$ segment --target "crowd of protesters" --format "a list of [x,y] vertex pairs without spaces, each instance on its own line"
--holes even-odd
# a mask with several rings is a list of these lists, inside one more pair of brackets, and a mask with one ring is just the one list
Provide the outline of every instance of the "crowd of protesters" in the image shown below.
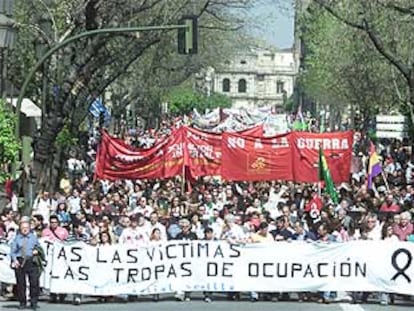
[[[225,240],[231,243],[256,243],[272,241],[292,241],[301,240],[343,243],[356,240],[377,240],[414,241],[412,218],[414,208],[413,167],[411,148],[395,141],[380,145],[380,151],[383,161],[383,175],[376,177],[374,189],[367,189],[366,183],[368,154],[368,140],[362,135],[356,135],[350,183],[338,185],[339,204],[334,204],[330,197],[322,192],[321,198],[323,203],[320,210],[309,212],[308,206],[312,199],[320,195],[318,184],[303,184],[279,181],[259,182],[226,182],[217,177],[203,177],[191,186],[179,178],[164,180],[151,180],[93,181],[93,151],[88,153],[89,159],[72,158],[68,164],[68,173],[60,180],[60,190],[54,193],[43,191],[35,198],[32,209],[31,228],[38,236],[54,241],[81,241],[93,245],[110,245],[116,243],[143,246],[152,241],[209,239],[207,240]],[[0,223],[0,238],[11,244],[18,230],[20,215],[12,199],[10,205],[2,212]],[[159,131],[124,131],[122,137],[132,145],[142,147],[151,145],[158,139],[169,133],[171,124],[164,123]],[[328,303],[342,295],[300,293],[297,297],[300,301],[311,300]],[[260,295],[256,293],[249,293],[251,301],[262,299],[290,299],[288,294]],[[371,297],[366,293],[351,293],[350,299],[366,301]],[[384,306],[393,300],[393,296],[382,293],[378,298]],[[50,294],[51,302],[63,301],[66,296]],[[180,300],[190,300],[188,293],[182,293],[175,297]],[[214,297],[214,293],[204,293],[205,301],[210,302]],[[73,295],[74,304],[81,304],[81,295]],[[229,299],[240,299],[240,293],[229,293]],[[97,142],[91,139],[91,147]]]

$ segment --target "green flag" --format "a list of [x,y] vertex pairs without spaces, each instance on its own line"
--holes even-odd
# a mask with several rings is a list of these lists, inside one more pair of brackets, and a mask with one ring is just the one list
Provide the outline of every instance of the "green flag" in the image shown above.
[[329,169],[324,153],[322,149],[323,148],[319,148],[319,180],[325,182],[325,189],[335,204],[338,204],[338,197]]

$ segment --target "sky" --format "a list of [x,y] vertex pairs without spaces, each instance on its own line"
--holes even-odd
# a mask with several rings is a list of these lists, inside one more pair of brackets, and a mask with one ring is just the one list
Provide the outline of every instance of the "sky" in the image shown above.
[[254,36],[264,39],[269,43],[279,48],[287,48],[292,47],[294,40],[293,41],[294,31],[294,11],[290,0],[267,0],[262,2],[251,10],[249,13],[252,25],[251,29]]

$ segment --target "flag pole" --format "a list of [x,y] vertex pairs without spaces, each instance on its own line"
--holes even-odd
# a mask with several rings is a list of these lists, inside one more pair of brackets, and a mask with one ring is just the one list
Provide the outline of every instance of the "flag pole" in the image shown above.
[[181,193],[184,194],[185,192],[185,184],[186,180],[185,175],[185,167],[186,169],[185,163],[183,163],[182,170],[182,178],[181,189]]
[[318,181],[318,195],[321,199],[322,198],[321,189],[321,181]]
[[381,174],[383,179],[388,193],[390,192],[390,190],[388,182],[385,176],[383,171],[381,171]]

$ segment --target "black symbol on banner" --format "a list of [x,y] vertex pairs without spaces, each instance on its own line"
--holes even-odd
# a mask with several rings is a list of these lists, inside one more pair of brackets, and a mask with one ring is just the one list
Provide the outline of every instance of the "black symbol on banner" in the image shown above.
[[[400,276],[404,277],[407,281],[408,283],[412,283],[410,278],[405,272],[410,266],[412,262],[413,257],[410,251],[406,249],[400,248],[393,253],[392,258],[392,266],[394,267],[397,272],[393,277],[391,280],[394,281]],[[404,254],[406,258],[406,262],[404,266],[400,267],[397,262],[397,257]]]

